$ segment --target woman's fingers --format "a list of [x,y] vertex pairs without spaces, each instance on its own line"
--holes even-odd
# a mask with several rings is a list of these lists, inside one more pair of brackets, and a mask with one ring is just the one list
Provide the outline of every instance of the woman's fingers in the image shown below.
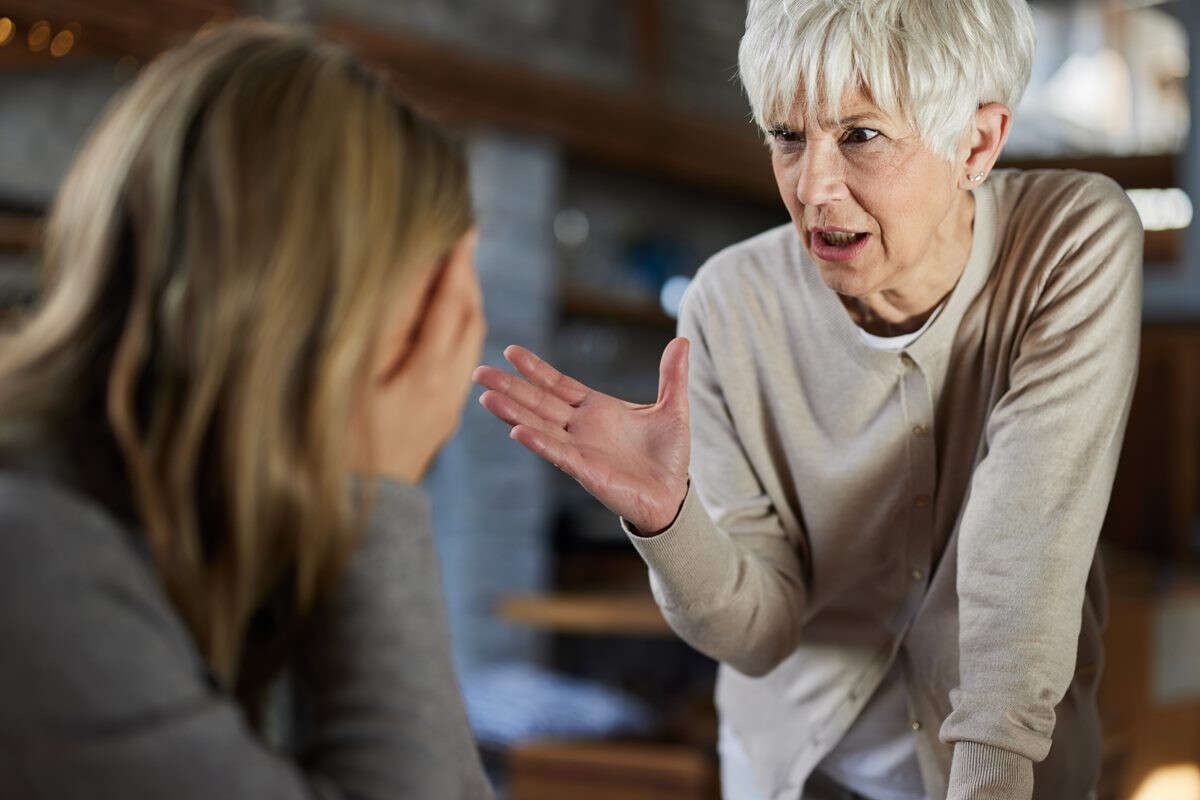
[[685,338],[680,337],[672,340],[665,349],[661,358],[660,365],[658,404],[673,407],[682,406],[686,408],[690,342]]
[[583,464],[579,451],[570,444],[533,427],[518,424],[510,432],[510,437],[554,466],[562,470],[582,483]]
[[566,440],[565,432],[562,427],[539,416],[507,395],[494,390],[490,390],[483,393],[479,400],[480,404],[495,416],[508,424],[513,426],[522,425],[539,430],[547,435],[560,440]]
[[517,345],[511,345],[504,350],[504,357],[524,376],[535,386],[546,390],[573,407],[579,406],[591,391],[588,387],[576,380],[560,372],[530,351]]
[[540,417],[559,426],[565,426],[570,419],[574,409],[562,399],[532,385],[506,371],[485,365],[477,368],[472,376],[474,381],[488,389],[508,396]]

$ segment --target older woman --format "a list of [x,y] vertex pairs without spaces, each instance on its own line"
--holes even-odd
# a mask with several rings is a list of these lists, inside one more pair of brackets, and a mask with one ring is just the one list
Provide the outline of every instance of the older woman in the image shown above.
[[1105,597],[1096,548],[1128,412],[1138,353],[1141,229],[1122,190],[1102,176],[1062,171],[993,171],[1028,76],[1035,39],[1024,0],[759,0],[751,2],[740,52],[741,75],[792,222],[716,254],[699,272],[682,309],[680,335],[663,354],[658,402],[635,406],[592,391],[518,347],[505,352],[525,380],[486,366],[477,371],[484,407],[513,426],[511,437],[564,469],[624,520],[634,545],[648,563],[656,599],[680,636],[722,663],[717,687],[726,797],[1016,800],[1090,798],[1097,782],[1101,738],[1096,703]]

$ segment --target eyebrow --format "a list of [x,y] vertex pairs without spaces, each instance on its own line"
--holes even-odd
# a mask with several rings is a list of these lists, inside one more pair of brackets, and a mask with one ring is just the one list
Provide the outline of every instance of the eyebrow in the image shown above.
[[836,122],[828,121],[821,123],[829,125],[827,127],[853,127],[864,121],[880,119],[876,114],[870,112],[866,112],[847,116]]
[[[864,112],[853,114],[843,117],[839,120],[819,120],[818,125],[823,129],[830,129],[840,127],[846,128],[858,126],[862,122],[870,120],[879,120],[879,116],[873,112]],[[777,123],[771,126],[771,130],[792,130],[791,126],[786,123]]]

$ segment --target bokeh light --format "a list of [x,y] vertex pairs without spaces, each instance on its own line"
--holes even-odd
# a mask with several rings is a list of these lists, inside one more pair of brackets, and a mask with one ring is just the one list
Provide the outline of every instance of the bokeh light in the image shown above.
[[553,228],[556,239],[564,246],[573,248],[581,246],[587,239],[589,235],[589,220],[583,211],[573,208],[567,208],[559,211],[554,217]]
[[27,40],[29,49],[34,52],[40,52],[45,49],[50,43],[52,36],[52,29],[48,21],[43,20],[35,23],[30,29]]
[[75,41],[75,35],[69,30],[62,30],[55,35],[50,44],[50,52],[53,57],[62,57],[68,54],[74,45]]
[[1200,800],[1200,765],[1183,763],[1167,766],[1154,770],[1138,788],[1131,800]]
[[677,275],[665,280],[660,293],[660,303],[663,311],[672,318],[678,318],[679,312],[683,298],[692,280],[685,276]]
[[1193,205],[1190,198],[1181,188],[1169,189],[1134,189],[1127,192],[1142,220],[1145,231],[1185,229],[1191,225],[1193,218]]

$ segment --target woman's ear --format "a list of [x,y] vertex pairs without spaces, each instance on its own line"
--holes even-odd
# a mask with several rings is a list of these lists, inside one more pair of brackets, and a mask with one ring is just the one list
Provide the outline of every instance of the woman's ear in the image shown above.
[[971,126],[964,138],[965,147],[960,148],[961,173],[959,177],[959,185],[965,188],[972,188],[982,183],[997,161],[1008,136],[1012,118],[1012,112],[1005,104],[994,102],[982,105],[977,109]]

